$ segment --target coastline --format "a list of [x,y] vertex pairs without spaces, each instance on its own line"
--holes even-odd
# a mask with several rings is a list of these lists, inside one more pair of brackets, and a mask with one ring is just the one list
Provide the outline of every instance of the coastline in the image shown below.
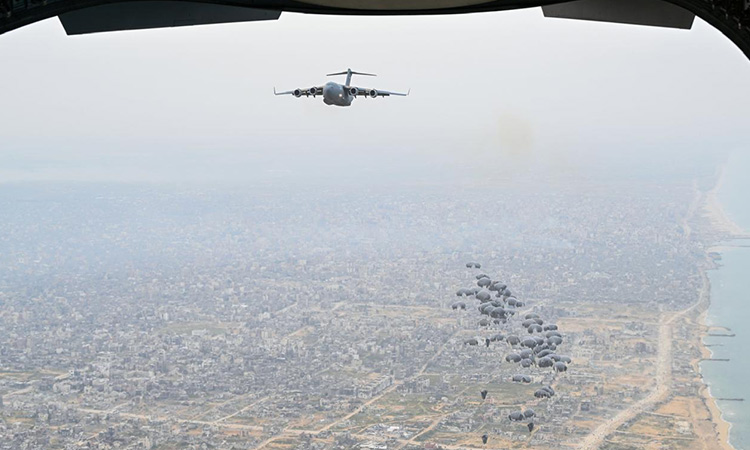
[[746,234],[744,230],[728,216],[718,197],[719,192],[724,183],[727,163],[723,163],[719,169],[719,175],[716,183],[711,190],[706,193],[704,205],[704,216],[708,218],[713,228],[723,234],[727,235],[726,237],[730,239],[740,237]]
[[[730,435],[732,424],[725,419],[716,399],[711,392],[710,387],[702,375],[700,362],[696,361],[695,365],[704,386],[701,390],[701,394],[704,403],[708,409],[717,434],[719,447],[723,450],[738,450],[731,444]],[[712,352],[704,343],[705,331],[704,331],[699,338],[700,343],[701,359],[707,359],[712,357]],[[705,330],[707,327],[707,323],[708,308],[710,304],[710,293],[709,299],[705,310],[700,313],[699,318],[699,322]]]
[[[706,359],[711,358],[713,353],[711,349],[707,347],[704,340],[710,327],[708,323],[708,313],[711,303],[711,289],[707,271],[717,267],[708,253],[716,251],[721,251],[723,247],[720,241],[740,238],[746,236],[746,231],[730,218],[720,201],[718,195],[724,183],[727,162],[719,166],[719,175],[715,184],[711,190],[706,193],[703,204],[703,215],[708,219],[712,229],[720,235],[718,241],[708,248],[706,257],[710,264],[702,270],[707,291],[707,302],[705,308],[698,317],[698,322],[701,326],[700,346],[701,358]],[[720,448],[727,450],[736,450],[729,439],[732,425],[725,417],[716,399],[712,394],[709,385],[703,376],[699,361],[696,366],[704,386],[700,393],[711,415],[719,441]]]

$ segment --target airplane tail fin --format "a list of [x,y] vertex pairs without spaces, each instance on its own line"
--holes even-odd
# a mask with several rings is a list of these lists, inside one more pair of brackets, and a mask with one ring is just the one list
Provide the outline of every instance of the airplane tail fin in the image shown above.
[[361,72],[357,72],[350,70],[352,69],[347,69],[347,71],[344,71],[336,73],[327,74],[326,76],[346,75],[347,76],[346,81],[346,86],[350,85],[352,75],[374,76],[378,76],[375,74],[373,74]]

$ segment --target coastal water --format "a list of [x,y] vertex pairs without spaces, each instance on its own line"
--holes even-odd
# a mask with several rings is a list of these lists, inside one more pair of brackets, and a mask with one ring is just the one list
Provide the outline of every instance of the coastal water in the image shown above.
[[[713,396],[719,399],[718,404],[726,420],[731,423],[730,442],[736,449],[750,449],[750,358],[746,357],[747,353],[746,343],[750,340],[750,240],[736,240],[725,243],[720,250],[722,257],[720,269],[708,272],[711,283],[711,303],[707,319],[709,325],[728,328],[729,330],[712,329],[713,334],[734,334],[734,337],[705,337],[705,343],[711,346],[714,358],[720,359],[729,358],[728,362],[708,361],[701,363],[701,370]],[[717,195],[728,217],[745,230],[750,230],[750,200],[747,195],[750,191],[750,179],[746,175],[750,170],[750,154],[736,154],[730,157]],[[723,400],[743,397],[744,401]]]

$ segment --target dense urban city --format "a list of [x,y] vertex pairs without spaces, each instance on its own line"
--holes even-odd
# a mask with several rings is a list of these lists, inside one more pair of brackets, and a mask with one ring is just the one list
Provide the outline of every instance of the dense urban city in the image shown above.
[[[695,180],[585,182],[540,187],[529,180],[500,185],[378,187],[301,189],[258,186],[240,190],[72,184],[9,185],[0,195],[0,449],[161,449],[184,448],[251,449],[363,449],[586,448],[627,449],[635,442],[656,442],[663,448],[711,448],[715,439],[695,362],[701,359],[699,315],[705,308],[706,271],[714,262],[706,250],[722,235],[704,214],[706,196],[716,179],[709,175]],[[475,286],[480,271],[506,284],[525,305],[518,312],[533,312],[558,325],[565,340],[559,348],[573,360],[565,373],[506,362],[511,344],[485,340],[498,333],[523,335],[519,316],[502,323],[481,323],[476,300],[466,298],[467,310],[453,309],[457,289]],[[536,410],[535,431],[507,419],[519,407]],[[556,396],[540,399],[532,394],[542,386],[554,386]],[[513,383],[514,374],[530,374],[532,383]],[[482,261],[482,270],[466,268],[466,261]],[[465,344],[474,337],[481,345]]]

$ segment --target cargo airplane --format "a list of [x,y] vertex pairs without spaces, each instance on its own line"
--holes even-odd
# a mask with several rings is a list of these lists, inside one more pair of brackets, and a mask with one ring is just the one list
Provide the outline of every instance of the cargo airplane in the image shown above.
[[305,89],[298,88],[292,91],[278,92],[274,89],[274,95],[292,95],[298,98],[303,96],[307,97],[311,96],[315,97],[321,95],[325,104],[345,107],[350,106],[352,102],[356,97],[361,96],[371,98],[393,96],[407,96],[411,92],[401,93],[359,87],[351,85],[352,75],[377,76],[373,74],[355,72],[348,68],[346,71],[329,74],[326,76],[346,75],[346,82],[342,84],[330,81],[322,86],[316,86]]

